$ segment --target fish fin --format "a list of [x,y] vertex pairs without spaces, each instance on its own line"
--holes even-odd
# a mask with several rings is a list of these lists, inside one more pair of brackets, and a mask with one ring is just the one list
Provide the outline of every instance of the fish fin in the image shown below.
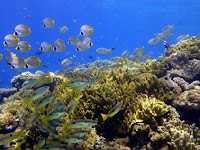
[[136,60],[136,64],[140,64],[142,63],[138,60]]
[[174,29],[174,23],[172,26],[172,29]]
[[101,76],[101,79],[106,80],[106,75],[105,74]]
[[112,53],[112,48],[107,51],[110,53]]
[[90,28],[90,36],[93,32],[93,28]]
[[73,89],[69,89],[67,90],[72,96],[74,94],[75,90]]
[[41,120],[44,125],[47,121],[47,117],[44,115],[39,116],[41,117]]
[[30,99],[23,99],[23,103],[25,103],[28,107],[31,102]]
[[170,36],[171,34],[170,30],[169,32],[168,30],[167,35]]
[[67,86],[67,82],[63,81],[62,83],[62,87],[64,90]]
[[188,38],[190,38],[190,35],[188,34],[185,36]]
[[145,47],[143,45],[142,50],[143,53],[145,51]]
[[36,115],[36,110],[34,106],[32,109],[31,107],[31,111],[35,114],[33,115]]
[[127,65],[128,62],[128,58],[125,58],[124,61]]
[[101,113],[101,115],[104,122],[108,117],[108,115],[106,114]]
[[143,55],[143,54],[141,54],[140,56],[142,59]]
[[62,27],[59,28],[61,34],[62,31]]

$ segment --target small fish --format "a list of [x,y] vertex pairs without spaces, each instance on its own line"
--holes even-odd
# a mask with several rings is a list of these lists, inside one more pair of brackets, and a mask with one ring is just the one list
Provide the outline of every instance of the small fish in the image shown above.
[[15,44],[16,46],[19,41],[19,39],[16,35],[8,34],[10,35],[6,35],[4,39],[4,43],[3,41],[4,46],[11,47],[15,46]]
[[3,55],[0,53],[0,60],[2,60]]
[[68,30],[69,29],[65,26],[61,27],[60,28],[60,33],[66,33]]
[[162,31],[164,32],[168,32],[172,29],[174,29],[174,25],[170,25],[172,26],[168,25],[164,27],[163,27]]
[[148,59],[149,61],[149,59],[151,56],[152,52],[148,52],[150,53],[145,54],[142,59],[145,63]]
[[69,39],[68,44],[72,45],[76,45],[78,42],[79,41],[77,37],[75,36],[71,36]]
[[95,51],[101,54],[112,53],[112,50],[114,50],[114,48],[107,49],[105,48],[99,48]]
[[163,40],[163,43],[166,49],[169,50],[170,49],[170,45],[166,42],[168,41]]
[[93,47],[93,43],[92,43],[90,38],[89,37],[85,37],[83,40],[83,45],[85,49],[87,49],[91,47],[92,45]]
[[52,100],[57,96],[54,94],[49,94],[47,95],[41,99],[38,103],[35,108],[35,111],[39,110],[43,107],[50,103],[51,101],[52,103]]
[[25,67],[25,59],[23,58],[18,58],[14,59],[11,63],[11,68],[14,69],[21,69]]
[[182,41],[190,38],[189,34],[185,35],[180,35],[177,39],[178,41]]
[[17,59],[16,53],[15,55],[13,52],[9,52],[6,56],[6,60],[8,65],[12,65],[10,64],[14,61],[13,60]]
[[121,62],[121,63],[125,62],[127,64],[128,63],[128,59],[127,58],[119,57],[118,56],[116,57],[111,58],[111,61],[116,62]]
[[35,91],[34,92],[31,98],[30,97],[30,101],[34,101],[40,98],[46,94],[49,90],[50,87],[48,86],[44,86],[39,88]]
[[144,46],[141,48],[136,48],[132,54],[132,55],[136,55],[137,54],[145,51],[145,47]]
[[170,31],[166,32],[163,32],[156,35],[156,38],[160,38],[161,39],[165,37],[169,37],[171,35]]
[[88,68],[81,68],[79,71],[80,74],[83,75],[87,75],[91,74],[94,70],[94,67],[90,67]]
[[71,64],[72,64],[72,63],[71,59],[64,59],[61,63],[61,65],[66,67],[67,66]]
[[76,120],[70,123],[71,124],[64,125],[64,129],[76,129],[85,128],[89,128],[94,126],[97,125],[97,122],[93,120],[83,119],[79,119],[81,120]]
[[70,81],[72,82],[67,83],[65,87],[67,86],[71,88],[76,90],[80,90],[86,87],[90,84],[90,81],[88,80],[81,80],[78,79],[74,80]]
[[84,46],[82,41],[79,41],[76,45],[77,49],[76,47],[76,51],[77,51],[81,52],[86,50],[86,48]]
[[25,15],[24,18],[31,18],[33,16],[29,15]]
[[87,56],[91,59],[94,59],[94,57],[92,56]]
[[38,57],[32,56],[30,57],[28,57],[25,61],[25,66],[26,68],[31,69],[38,67],[40,65],[41,61]]
[[48,42],[42,42],[39,49],[43,52],[48,52],[52,50],[52,45]]
[[48,68],[48,66],[44,64],[40,65],[46,68]]
[[53,51],[54,50],[57,52],[61,52],[65,50],[65,44],[63,40],[61,39],[57,39],[54,43]]
[[74,144],[78,143],[82,141],[81,137],[75,136],[66,136],[68,137],[63,137],[61,138],[60,136],[59,141],[62,141],[69,144]]
[[159,43],[161,39],[159,38],[153,38],[149,40],[148,43],[148,44],[153,45]]
[[75,130],[69,133],[71,134],[68,135],[72,136],[76,136],[81,137],[85,136],[88,132],[88,130],[80,129],[82,130]]
[[23,134],[23,130],[18,131],[20,132],[14,132],[6,134],[1,134],[0,137],[0,146],[6,144],[7,144],[13,140],[18,138]]
[[93,28],[91,26],[87,25],[83,25],[81,28],[80,36],[81,35],[86,36],[90,36],[93,32]]
[[28,52],[31,48],[30,44],[28,42],[24,41],[20,41],[17,45],[16,50],[20,51],[21,52]]
[[55,24],[54,20],[50,18],[45,18],[43,21],[43,25],[42,26],[46,28],[53,28]]
[[18,37],[25,37],[30,35],[30,31],[31,32],[29,27],[23,24],[19,24],[21,25],[17,25],[15,28],[14,36],[15,35]]
[[43,52],[40,50],[39,50],[35,52],[35,55],[41,55]]
[[121,109],[122,105],[122,102],[118,102],[108,113],[109,114],[105,114],[101,113],[101,115],[104,122],[107,118],[111,117],[110,118],[117,114]]
[[44,125],[47,121],[49,121],[60,118],[60,117],[64,115],[65,112],[54,112],[48,115],[41,115],[41,119]]
[[65,112],[69,113],[73,112],[77,105],[78,105],[80,98],[82,98],[83,95],[77,95],[79,96],[75,98],[73,102],[69,105],[67,111]]
[[22,85],[23,88],[31,88],[39,82],[41,81],[38,79],[28,79],[30,80],[26,80]]
[[75,57],[77,56],[73,55],[74,58],[77,58]]
[[66,107],[64,102],[61,100],[57,101],[56,103],[54,103],[52,107],[56,110],[64,110],[65,106]]
[[130,52],[127,50],[126,50],[122,53],[122,57],[127,57],[128,56]]

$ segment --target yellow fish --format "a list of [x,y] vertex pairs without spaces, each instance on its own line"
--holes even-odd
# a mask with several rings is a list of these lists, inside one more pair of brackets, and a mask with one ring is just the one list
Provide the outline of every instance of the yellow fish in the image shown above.
[[3,55],[0,53],[0,60],[2,60]]
[[3,46],[11,47],[15,46],[15,44],[16,46],[19,41],[19,38],[15,35],[10,34],[6,36],[5,36],[3,44],[5,45]]
[[54,43],[53,51],[54,50],[57,52],[61,52],[65,50],[65,44],[63,40],[61,39],[57,39]]
[[41,61],[40,59],[34,56],[30,56],[32,57],[28,57],[25,61],[25,68],[31,69],[35,68],[39,66]]
[[31,47],[29,43],[25,41],[21,41],[18,43],[18,47],[17,45],[16,50],[20,51],[21,52],[28,52],[29,51]]
[[42,26],[46,28],[50,28],[54,27],[55,23],[53,19],[49,18],[45,18],[43,21],[43,25]]
[[19,24],[21,25],[17,25],[15,28],[14,36],[15,35],[18,37],[23,37],[31,35],[30,34],[30,28],[27,26],[23,24]]
[[93,32],[93,28],[91,26],[87,25],[83,25],[81,28],[81,30],[80,35],[85,36],[90,36]]
[[101,112],[101,115],[104,122],[107,118],[111,117],[110,118],[117,114],[121,109],[122,105],[122,102],[118,102],[108,113],[109,114],[102,114]]

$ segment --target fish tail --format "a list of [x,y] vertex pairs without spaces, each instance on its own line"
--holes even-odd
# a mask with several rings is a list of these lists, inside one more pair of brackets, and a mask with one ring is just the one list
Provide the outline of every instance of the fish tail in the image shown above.
[[101,79],[106,80],[106,75],[105,74],[101,76]]
[[68,91],[72,96],[74,93],[74,89],[68,89]]
[[39,116],[41,117],[41,120],[44,125],[47,121],[47,117],[44,115]]
[[62,87],[64,90],[67,86],[67,84],[64,80],[62,83]]
[[23,103],[25,103],[28,107],[31,101],[29,100],[31,99],[23,99]]
[[143,55],[143,54],[141,54],[140,56],[142,59]]
[[174,23],[172,26],[172,29],[174,29]]
[[139,60],[136,60],[136,64],[141,64]]
[[61,34],[62,31],[62,27],[59,28]]
[[106,114],[101,113],[101,115],[104,122],[108,117],[108,115]]
[[170,30],[169,32],[168,30],[167,35],[170,36],[171,34]]
[[190,35],[188,34],[185,36],[188,38],[190,38]]
[[110,53],[112,53],[112,48],[107,51]]
[[145,51],[145,47],[143,45],[142,50],[143,53]]
[[34,114],[35,116],[36,114],[36,109],[35,108],[31,108],[31,110]]
[[125,58],[124,61],[127,65],[128,62],[128,58]]

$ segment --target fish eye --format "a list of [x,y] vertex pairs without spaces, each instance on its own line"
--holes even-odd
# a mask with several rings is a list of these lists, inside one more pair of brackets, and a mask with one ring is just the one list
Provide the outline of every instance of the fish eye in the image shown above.
[[53,49],[54,50],[56,51],[57,48],[54,46]]
[[10,68],[15,69],[15,66],[13,65],[10,66],[12,67]]
[[5,46],[8,46],[7,42],[5,40],[4,42]]
[[83,35],[83,32],[81,30],[80,34]]
[[91,41],[89,45],[92,46],[92,42]]
[[12,64],[8,62],[7,64],[10,65]]
[[20,50],[19,46],[17,46],[17,50]]
[[25,67],[28,68],[29,68],[28,65],[27,63]]
[[79,51],[79,48],[76,48],[76,51]]
[[43,22],[43,27],[47,27],[46,26]]
[[17,36],[18,36],[18,32],[16,31],[13,33]]
[[43,47],[40,47],[40,50],[43,50]]
[[71,44],[70,40],[69,42],[68,40],[68,44]]

